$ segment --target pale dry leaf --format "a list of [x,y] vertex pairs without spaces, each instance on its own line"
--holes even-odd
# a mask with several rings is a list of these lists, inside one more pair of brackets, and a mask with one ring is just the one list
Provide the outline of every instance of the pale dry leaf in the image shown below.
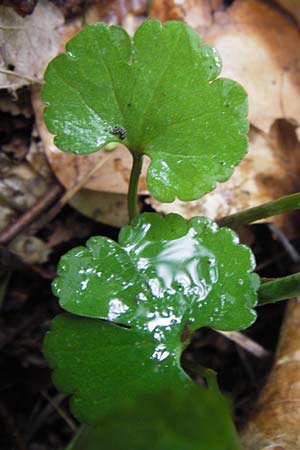
[[296,20],[300,23],[300,5],[299,0],[276,0],[277,3],[284,9],[294,16]]
[[6,6],[14,9],[20,16],[24,17],[27,15],[32,14],[35,8],[38,1],[39,0],[2,0],[0,3],[5,5]]
[[11,207],[7,205],[5,201],[2,200],[0,195],[0,232],[4,229],[11,223],[15,220],[17,216],[15,211]]
[[241,83],[249,94],[249,117],[251,124],[268,133],[275,120],[283,118],[298,126],[300,125],[300,32],[294,20],[270,2],[264,2],[257,0],[236,0],[227,10],[216,12],[214,23],[205,36],[205,41],[214,45],[222,56],[223,64],[222,76],[231,78]]
[[53,173],[49,164],[45,153],[43,144],[39,136],[36,126],[33,129],[29,148],[26,154],[26,159],[34,170],[42,176],[45,180],[49,181],[53,181]]
[[6,204],[8,206],[20,213],[25,211],[32,207],[36,203],[37,199],[43,196],[47,191],[49,184],[32,168],[28,162],[24,161],[17,162],[13,161],[4,154],[0,154],[0,197]]
[[[17,220],[20,214],[28,210],[47,192],[49,185],[44,178],[39,175],[27,161],[14,161],[2,153],[0,156],[0,232],[8,227]],[[45,242],[38,238],[24,234],[20,234],[9,243],[8,249],[17,255],[23,261],[29,264],[42,263],[46,262],[51,251]]]
[[288,305],[284,322],[282,328],[278,347],[274,365],[267,382],[260,396],[254,412],[242,435],[242,442],[244,450],[296,450],[300,448],[299,418],[300,416],[300,299],[290,301]]
[[125,28],[129,35],[133,35],[138,26],[147,18],[148,8],[148,0],[111,0],[107,2],[94,2],[86,11],[84,19],[85,24],[89,24],[97,22],[103,22],[112,25],[120,25]]
[[[105,158],[106,154],[103,150],[88,156],[74,155],[65,153],[60,151],[52,144],[46,148],[46,154],[49,162],[56,176],[59,180],[66,188],[70,188],[80,182],[81,178],[94,169],[95,165],[99,164],[101,160],[105,161],[96,173],[91,176],[85,185],[86,188],[102,192],[108,192],[122,194],[127,193],[132,163],[132,157],[126,148],[120,145],[115,150],[111,152],[109,160]],[[141,178],[139,192],[145,194],[146,187],[143,178]]]
[[15,254],[24,262],[28,264],[41,264],[46,263],[51,252],[51,250],[45,242],[41,239],[34,236],[29,236],[24,234],[20,234],[12,240],[8,246],[8,249]]
[[162,2],[161,0],[153,0],[151,4],[150,17],[158,19],[164,22],[170,20],[179,20],[187,23],[198,31],[203,36],[207,30],[213,23],[213,16],[216,11],[223,6],[223,0],[166,0]]
[[88,217],[98,222],[119,228],[129,223],[127,203],[127,195],[123,194],[116,194],[104,192],[100,192],[87,189],[81,189],[69,202],[72,207]]
[[[178,200],[168,204],[160,203],[151,197],[146,201],[157,211],[166,214],[172,212],[178,213],[189,219],[196,215],[203,215],[216,220],[244,209],[256,206],[296,191],[300,189],[299,166],[300,145],[296,138],[295,131],[291,125],[285,121],[277,121],[272,128],[270,137],[256,129],[252,128],[249,135],[249,146],[248,153],[240,165],[236,167],[231,178],[226,183],[218,183],[216,189],[199,200],[191,202],[182,202]],[[277,217],[274,221],[281,228],[284,224],[282,217]]]
[[[0,6],[0,69],[10,69],[28,78],[37,79],[42,80],[45,68],[50,59],[57,55],[59,50],[61,39],[61,27],[64,21],[63,17],[59,10],[52,3],[45,0],[40,0],[32,14],[22,18],[11,8]],[[10,75],[0,73],[0,88],[5,88],[16,89],[22,86],[30,84],[30,80]]]

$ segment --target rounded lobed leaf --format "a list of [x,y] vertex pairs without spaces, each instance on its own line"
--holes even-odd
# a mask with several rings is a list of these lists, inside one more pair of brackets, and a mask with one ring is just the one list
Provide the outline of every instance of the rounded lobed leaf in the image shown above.
[[231,175],[234,166],[240,162],[246,152],[248,123],[247,118],[247,97],[242,87],[234,81],[218,78],[221,67],[220,59],[215,50],[201,43],[199,35],[183,22],[168,22],[162,26],[158,20],[147,20],[137,29],[133,41],[121,27],[98,24],[89,25],[67,44],[66,53],[55,58],[49,65],[45,74],[45,83],[42,96],[46,105],[45,120],[50,131],[56,135],[55,142],[62,150],[79,154],[93,153],[112,141],[123,142],[131,151],[149,155],[151,162],[147,176],[148,190],[158,199],[165,202],[173,201],[176,196],[183,200],[197,199],[214,188],[216,181],[225,181]]
[[258,277],[253,272],[255,265],[254,257],[249,248],[240,244],[234,232],[226,228],[218,228],[217,224],[203,217],[196,217],[188,221],[175,214],[170,214],[164,218],[154,213],[144,213],[136,218],[131,225],[122,228],[118,244],[104,237],[94,237],[89,240],[86,247],[80,247],[72,250],[62,258],[58,268],[58,277],[53,283],[54,293],[59,297],[61,306],[68,311],[81,316],[106,319],[160,336],[160,340],[167,339],[170,334],[180,335],[187,322],[192,329],[204,326],[225,330],[233,330],[245,328],[255,320],[256,315],[253,308],[257,301]]
[[99,450],[99,442],[104,450],[142,450],[240,450],[240,445],[230,415],[227,401],[223,398],[216,391],[197,386],[190,386],[189,390],[176,390],[169,388],[150,395],[146,394],[137,398],[130,407],[124,407],[119,410],[108,415],[95,426],[87,426],[82,428],[68,450]]
[[102,321],[77,317],[70,314],[65,314],[56,317],[52,322],[51,329],[45,338],[44,347],[45,353],[49,366],[54,369],[53,381],[57,388],[68,394],[74,394],[71,399],[71,409],[74,415],[82,422],[92,424],[97,423],[106,413],[134,400],[140,394],[147,392],[152,393],[164,388],[171,388],[181,390],[193,383],[180,366],[180,355],[182,346],[179,340],[173,340],[170,351],[166,351],[165,347],[154,341],[152,336],[146,333],[121,327]]
[[187,326],[192,330],[201,326],[207,326],[226,330],[239,329],[249,326],[255,318],[254,306],[257,300],[258,277],[252,273],[255,263],[250,249],[238,243],[238,238],[231,230],[219,227],[213,222],[200,216],[187,221],[174,213],[164,217],[151,213],[144,213],[120,231],[119,244],[104,237],[91,237],[86,246],[73,249],[62,258],[58,270],[58,277],[53,284],[54,293],[59,296],[61,307],[76,315],[66,314],[55,319],[45,341],[45,351],[49,364],[54,370],[54,381],[58,388],[69,394],[73,394],[71,405],[73,413],[81,421],[94,424],[107,412],[145,392],[155,392],[165,387],[179,389],[192,383],[180,367],[180,354],[185,345],[183,332]]

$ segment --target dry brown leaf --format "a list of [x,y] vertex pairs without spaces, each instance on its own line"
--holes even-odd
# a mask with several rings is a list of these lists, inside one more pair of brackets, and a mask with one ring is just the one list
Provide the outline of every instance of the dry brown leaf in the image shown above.
[[38,199],[45,194],[48,188],[47,182],[25,161],[15,162],[2,153],[0,156],[0,197],[6,204],[8,206],[19,212],[25,211],[32,207]]
[[[28,211],[47,191],[49,187],[49,183],[41,176],[33,168],[27,161],[16,161],[2,153],[0,156],[0,232],[8,227],[16,221],[22,212]],[[22,234],[20,234],[11,241],[8,246],[9,250],[18,255],[21,260],[29,264],[41,264],[46,262],[51,251],[45,242],[39,238]]]
[[3,201],[0,197],[0,231],[4,229],[15,220],[17,216],[16,212],[12,208],[7,205],[5,201]]
[[159,0],[153,0],[151,6],[150,17],[158,19],[164,22],[168,20],[178,20],[187,22],[191,26],[199,31],[201,30],[201,35],[213,24],[213,13],[222,6],[223,2],[222,0],[167,0],[163,1]]
[[[107,192],[123,194],[127,193],[131,167],[132,163],[132,158],[126,147],[120,146],[111,153],[109,159],[105,158],[106,154],[103,150],[88,156],[80,156],[68,154],[60,151],[52,143],[46,150],[48,160],[55,174],[61,183],[67,188],[77,184],[84,175],[89,173],[103,159],[104,163],[95,174],[91,176],[85,187],[94,190],[102,192]],[[142,177],[140,183],[140,193],[145,192],[146,187]]]
[[[175,212],[187,218],[197,215],[203,215],[213,219],[219,219],[227,215],[233,214],[241,210],[255,206],[300,190],[299,167],[300,145],[297,140],[293,127],[285,121],[277,121],[272,128],[271,136],[267,136],[263,133],[253,128],[249,135],[249,146],[248,153],[243,161],[235,170],[232,176],[226,183],[218,184],[216,189],[199,200],[191,202],[182,202],[178,200],[172,203],[160,203],[152,198],[147,200],[156,211],[164,213]],[[278,217],[275,222],[279,226],[283,226],[282,217]]]
[[[64,21],[63,16],[53,4],[45,0],[40,0],[33,13],[25,18],[20,17],[13,9],[2,6],[0,6],[0,69],[11,69],[30,79],[42,79],[44,70],[49,60],[58,53],[61,40],[60,29]],[[0,73],[0,88],[16,89],[22,86],[30,84],[28,79]]]
[[[48,184],[26,161],[20,161],[16,162],[2,154],[0,158],[0,231],[4,230],[17,220],[20,213],[28,210],[35,204],[37,200],[47,192]],[[20,234],[9,243],[8,249],[19,256],[21,260],[29,264],[37,263],[41,264],[47,261],[50,251],[46,243],[36,237]]]
[[48,162],[47,158],[45,153],[43,144],[38,134],[36,127],[34,127],[31,138],[31,142],[26,154],[26,159],[34,170],[42,176],[45,180],[49,181],[53,181],[53,173]]
[[276,0],[277,3],[283,8],[294,16],[296,20],[300,23],[300,7],[299,0]]
[[69,202],[72,207],[88,217],[96,221],[119,228],[129,223],[127,204],[127,196],[124,194],[116,194],[103,192],[99,192],[87,189],[81,189]]
[[146,19],[149,0],[111,0],[105,2],[95,3],[88,8],[85,14],[85,23],[88,24],[100,21],[111,25],[113,24],[120,25],[125,28],[130,35],[132,35],[138,26]]
[[12,7],[19,15],[23,17],[29,14],[32,14],[36,6],[38,0],[1,0],[0,4],[2,4],[8,7]]
[[299,419],[300,415],[300,299],[296,300],[290,300],[287,308],[286,315],[282,328],[274,366],[270,374],[268,381],[261,394],[254,413],[242,435],[243,448],[246,450],[295,450],[300,449]]
[[245,88],[249,96],[249,117],[251,124],[268,133],[275,120],[284,118],[299,126],[300,122],[300,35],[299,30],[293,20],[270,3],[257,0],[237,0],[225,12],[216,12],[214,24],[205,36],[205,40],[214,45],[221,54],[223,62],[222,75],[240,82]]
[[15,254],[24,262],[28,264],[41,264],[46,263],[51,252],[51,250],[45,242],[39,238],[33,236],[29,236],[24,234],[20,234],[12,240],[8,246],[8,249]]

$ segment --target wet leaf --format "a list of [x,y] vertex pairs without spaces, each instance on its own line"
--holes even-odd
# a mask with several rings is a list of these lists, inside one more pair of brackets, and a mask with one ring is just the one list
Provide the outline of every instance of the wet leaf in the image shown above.
[[[247,155],[239,166],[235,168],[233,175],[226,183],[218,184],[215,190],[201,199],[190,202],[183,202],[177,199],[172,203],[161,203],[151,197],[146,201],[158,212],[166,214],[171,213],[178,213],[189,219],[196,215],[204,215],[214,220],[218,220],[226,216],[279,198],[292,193],[300,189],[299,177],[300,171],[299,156],[300,146],[293,126],[284,120],[277,121],[272,127],[269,136],[252,127],[249,136],[249,149]],[[286,217],[278,216],[273,218],[268,218],[267,221],[272,221],[279,227],[283,228],[285,233],[289,236],[294,236]]]
[[[256,302],[257,277],[251,273],[254,267],[253,255],[247,247],[239,245],[236,235],[229,229],[220,229],[212,222],[204,218],[195,218],[188,222],[176,215],[170,215],[164,218],[155,214],[145,213],[122,229],[118,244],[108,238],[94,237],[87,242],[87,247],[78,247],[70,251],[62,258],[58,268],[58,277],[54,282],[54,291],[60,298],[60,304],[65,310],[91,319],[69,315],[60,316],[55,321],[45,343],[46,356],[50,365],[54,370],[54,381],[58,388],[70,394],[75,392],[71,406],[74,414],[83,422],[95,423],[104,413],[143,392],[154,391],[166,387],[181,388],[191,382],[181,369],[180,356],[183,349],[182,335],[187,324],[191,330],[205,325],[222,329],[234,329],[248,326],[255,318],[255,313],[252,309]],[[129,329],[95,319],[99,318],[132,327]]]
[[[277,0],[273,2],[267,2],[256,0],[236,0],[230,3],[229,7],[224,8],[224,2],[217,0],[185,0],[179,3],[174,0],[167,0],[163,2],[158,0],[151,2],[150,16],[160,18],[164,20],[183,20],[195,29],[202,37],[205,42],[215,46],[222,56],[223,64],[221,75],[242,83],[248,93],[249,101],[249,120],[255,127],[267,133],[276,119],[286,119],[299,126],[300,120],[300,95],[299,56],[300,38],[298,25],[292,16],[284,8],[292,13],[299,22],[300,15],[299,0]],[[282,8],[275,4],[280,4]]]
[[53,285],[54,292],[60,299],[61,306],[66,310],[81,317],[66,315],[56,318],[45,344],[46,356],[54,372],[54,381],[58,388],[68,393],[75,393],[71,406],[75,415],[83,422],[94,423],[103,413],[140,393],[157,390],[165,386],[182,387],[191,382],[181,369],[180,358],[189,331],[202,326],[207,326],[228,330],[246,327],[254,321],[256,315],[253,309],[257,300],[258,277],[252,273],[254,266],[254,258],[249,248],[239,244],[236,236],[231,230],[224,228],[220,229],[208,219],[197,217],[188,222],[178,215],[170,215],[165,218],[151,213],[144,213],[120,231],[119,244],[105,237],[90,237],[86,247],[77,247],[62,257],[58,269],[58,276]]
[[68,450],[99,450],[99,444],[107,450],[122,450],[126,449],[137,450],[183,450],[236,450],[240,449],[235,431],[232,424],[227,403],[217,391],[193,386],[187,391],[167,389],[151,395],[144,395],[140,397],[129,407],[120,409],[101,420],[97,427],[88,426],[83,428],[75,440],[69,445]]
[[154,392],[165,387],[181,389],[192,383],[188,376],[181,369],[179,360],[182,347],[180,340],[173,342],[173,349],[169,352],[148,333],[117,326],[106,322],[65,314],[55,318],[50,332],[45,338],[45,352],[48,363],[54,370],[53,380],[57,388],[69,394],[74,393],[71,403],[72,413],[83,423],[97,423],[100,418],[108,412],[133,399],[139,394],[146,392]]
[[[121,144],[111,154],[109,159],[105,158],[106,154],[103,151],[87,155],[76,155],[60,151],[53,143],[53,136],[48,130],[43,119],[43,105],[40,96],[40,89],[34,89],[32,99],[35,116],[39,133],[42,140],[46,155],[51,167],[61,184],[68,189],[79,183],[81,179],[94,169],[95,165],[100,164],[99,169],[89,178],[84,187],[94,191],[106,192],[116,194],[127,194],[131,168],[132,164],[132,158],[130,154]],[[146,193],[145,174],[144,170],[140,177],[139,190],[140,194]]]
[[64,309],[77,315],[113,321],[155,334],[160,333],[160,340],[167,338],[171,331],[179,338],[185,325],[190,322],[192,330],[203,325],[225,330],[241,329],[250,325],[255,318],[254,307],[256,303],[257,276],[251,273],[255,265],[254,258],[249,248],[238,244],[238,238],[232,231],[226,228],[219,229],[216,224],[205,218],[196,217],[187,222],[178,215],[171,214],[165,218],[151,213],[144,213],[132,222],[131,226],[124,227],[120,233],[119,244],[105,237],[93,237],[88,240],[87,247],[76,247],[62,257],[58,269],[58,276],[53,285],[54,291],[60,300],[60,304]]
[[94,152],[110,142],[124,143],[131,151],[146,154],[152,159],[147,175],[147,187],[155,197],[163,201],[172,201],[176,195],[183,200],[194,200],[213,189],[216,181],[224,181],[231,175],[234,165],[238,164],[245,154],[247,143],[245,135],[248,129],[246,94],[239,84],[226,79],[216,79],[220,71],[220,60],[215,51],[200,42],[199,36],[185,24],[178,22],[169,22],[163,28],[158,21],[148,20],[139,28],[132,42],[124,30],[116,26],[108,27],[102,24],[95,24],[87,27],[67,44],[67,53],[53,59],[45,74],[46,84],[43,90],[43,98],[46,104],[45,119],[49,130],[56,135],[55,142],[58,147],[68,152],[83,154]]

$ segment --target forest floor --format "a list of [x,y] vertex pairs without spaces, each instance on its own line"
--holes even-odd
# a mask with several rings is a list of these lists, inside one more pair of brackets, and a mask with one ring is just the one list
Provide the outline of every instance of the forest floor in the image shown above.
[[[41,124],[41,103],[31,82],[41,78],[46,61],[35,72],[16,82],[16,77],[0,72],[0,340],[0,424],[0,450],[53,450],[63,449],[79,425],[69,412],[67,397],[55,389],[43,353],[43,340],[52,318],[61,311],[51,289],[51,282],[55,277],[57,263],[63,254],[74,246],[84,244],[90,235],[101,235],[116,239],[121,225],[126,222],[124,176],[128,173],[127,161],[117,158],[113,164],[115,172],[108,173],[111,179],[120,179],[119,190],[109,185],[101,198],[95,194],[104,188],[88,177],[83,184],[84,171],[90,172],[94,162],[78,164],[72,160],[67,163],[50,154],[48,138]],[[51,37],[51,48],[47,48],[45,59],[59,52],[63,43],[85,24],[97,20],[124,25],[131,31],[149,14],[162,20],[173,19],[190,21],[193,27],[202,31],[208,42],[215,42],[225,54],[224,65],[225,75],[228,68],[226,57],[226,41],[222,42],[222,23],[236,21],[245,14],[252,35],[252,24],[266,19],[261,8],[270,8],[268,36],[259,33],[265,26],[255,30],[255,37],[262,41],[275,38],[280,23],[284,23],[288,30],[286,48],[294,65],[300,47],[293,37],[294,32],[299,18],[281,2],[245,2],[241,0],[223,2],[219,1],[152,2],[151,9],[147,1],[86,2],[73,0],[66,2],[57,1],[42,7],[49,8],[48,32]],[[285,301],[277,304],[257,308],[258,321],[243,333],[247,338],[242,346],[237,341],[237,336],[227,336],[205,328],[197,331],[191,343],[182,356],[182,365],[195,379],[199,376],[191,369],[195,363],[217,371],[221,391],[231,399],[236,424],[240,430],[249,418],[273,365],[282,321],[285,313]],[[299,143],[296,123],[300,124],[300,113],[296,108],[285,111],[285,115],[277,111],[272,102],[279,95],[274,86],[269,99],[261,101],[265,88],[262,81],[257,90],[259,107],[253,106],[253,79],[246,79],[250,102],[250,155],[260,154],[267,162],[261,171],[248,160],[234,180],[233,185],[225,186],[221,197],[229,200],[227,214],[231,212],[230,208],[242,209],[253,205],[247,198],[253,194],[254,203],[258,204],[299,190]],[[257,273],[266,278],[281,277],[299,270],[300,239],[299,230],[299,216],[295,214],[279,221],[243,226],[237,230],[241,241],[251,246],[257,261]],[[276,54],[280,75],[270,67],[271,77],[281,76],[283,72],[299,77],[299,72],[290,67],[281,54]],[[141,210],[159,210],[154,199],[149,198],[143,185],[140,192]],[[288,105],[295,94],[287,81],[280,93],[282,105]],[[15,7],[18,25],[32,2],[12,2]],[[19,67],[9,56],[4,69],[25,73],[30,67]],[[204,215],[211,208],[209,203],[192,205],[192,210]],[[258,72],[251,76],[258,77],[265,61],[255,61],[253,50],[251,64]],[[9,7],[0,6],[0,43],[5,28],[1,21]],[[249,177],[253,177],[253,192],[245,193],[244,184]],[[52,33],[59,25],[62,30],[57,43]],[[20,39],[10,43],[21,54]],[[42,11],[36,20],[33,14],[29,16],[43,26],[41,19],[46,12]],[[243,10],[252,3],[251,17]],[[268,48],[273,59],[274,49],[268,40]],[[109,198],[113,199],[111,210],[106,206]],[[300,90],[293,102],[300,101]],[[231,35],[230,49],[235,41]]]

